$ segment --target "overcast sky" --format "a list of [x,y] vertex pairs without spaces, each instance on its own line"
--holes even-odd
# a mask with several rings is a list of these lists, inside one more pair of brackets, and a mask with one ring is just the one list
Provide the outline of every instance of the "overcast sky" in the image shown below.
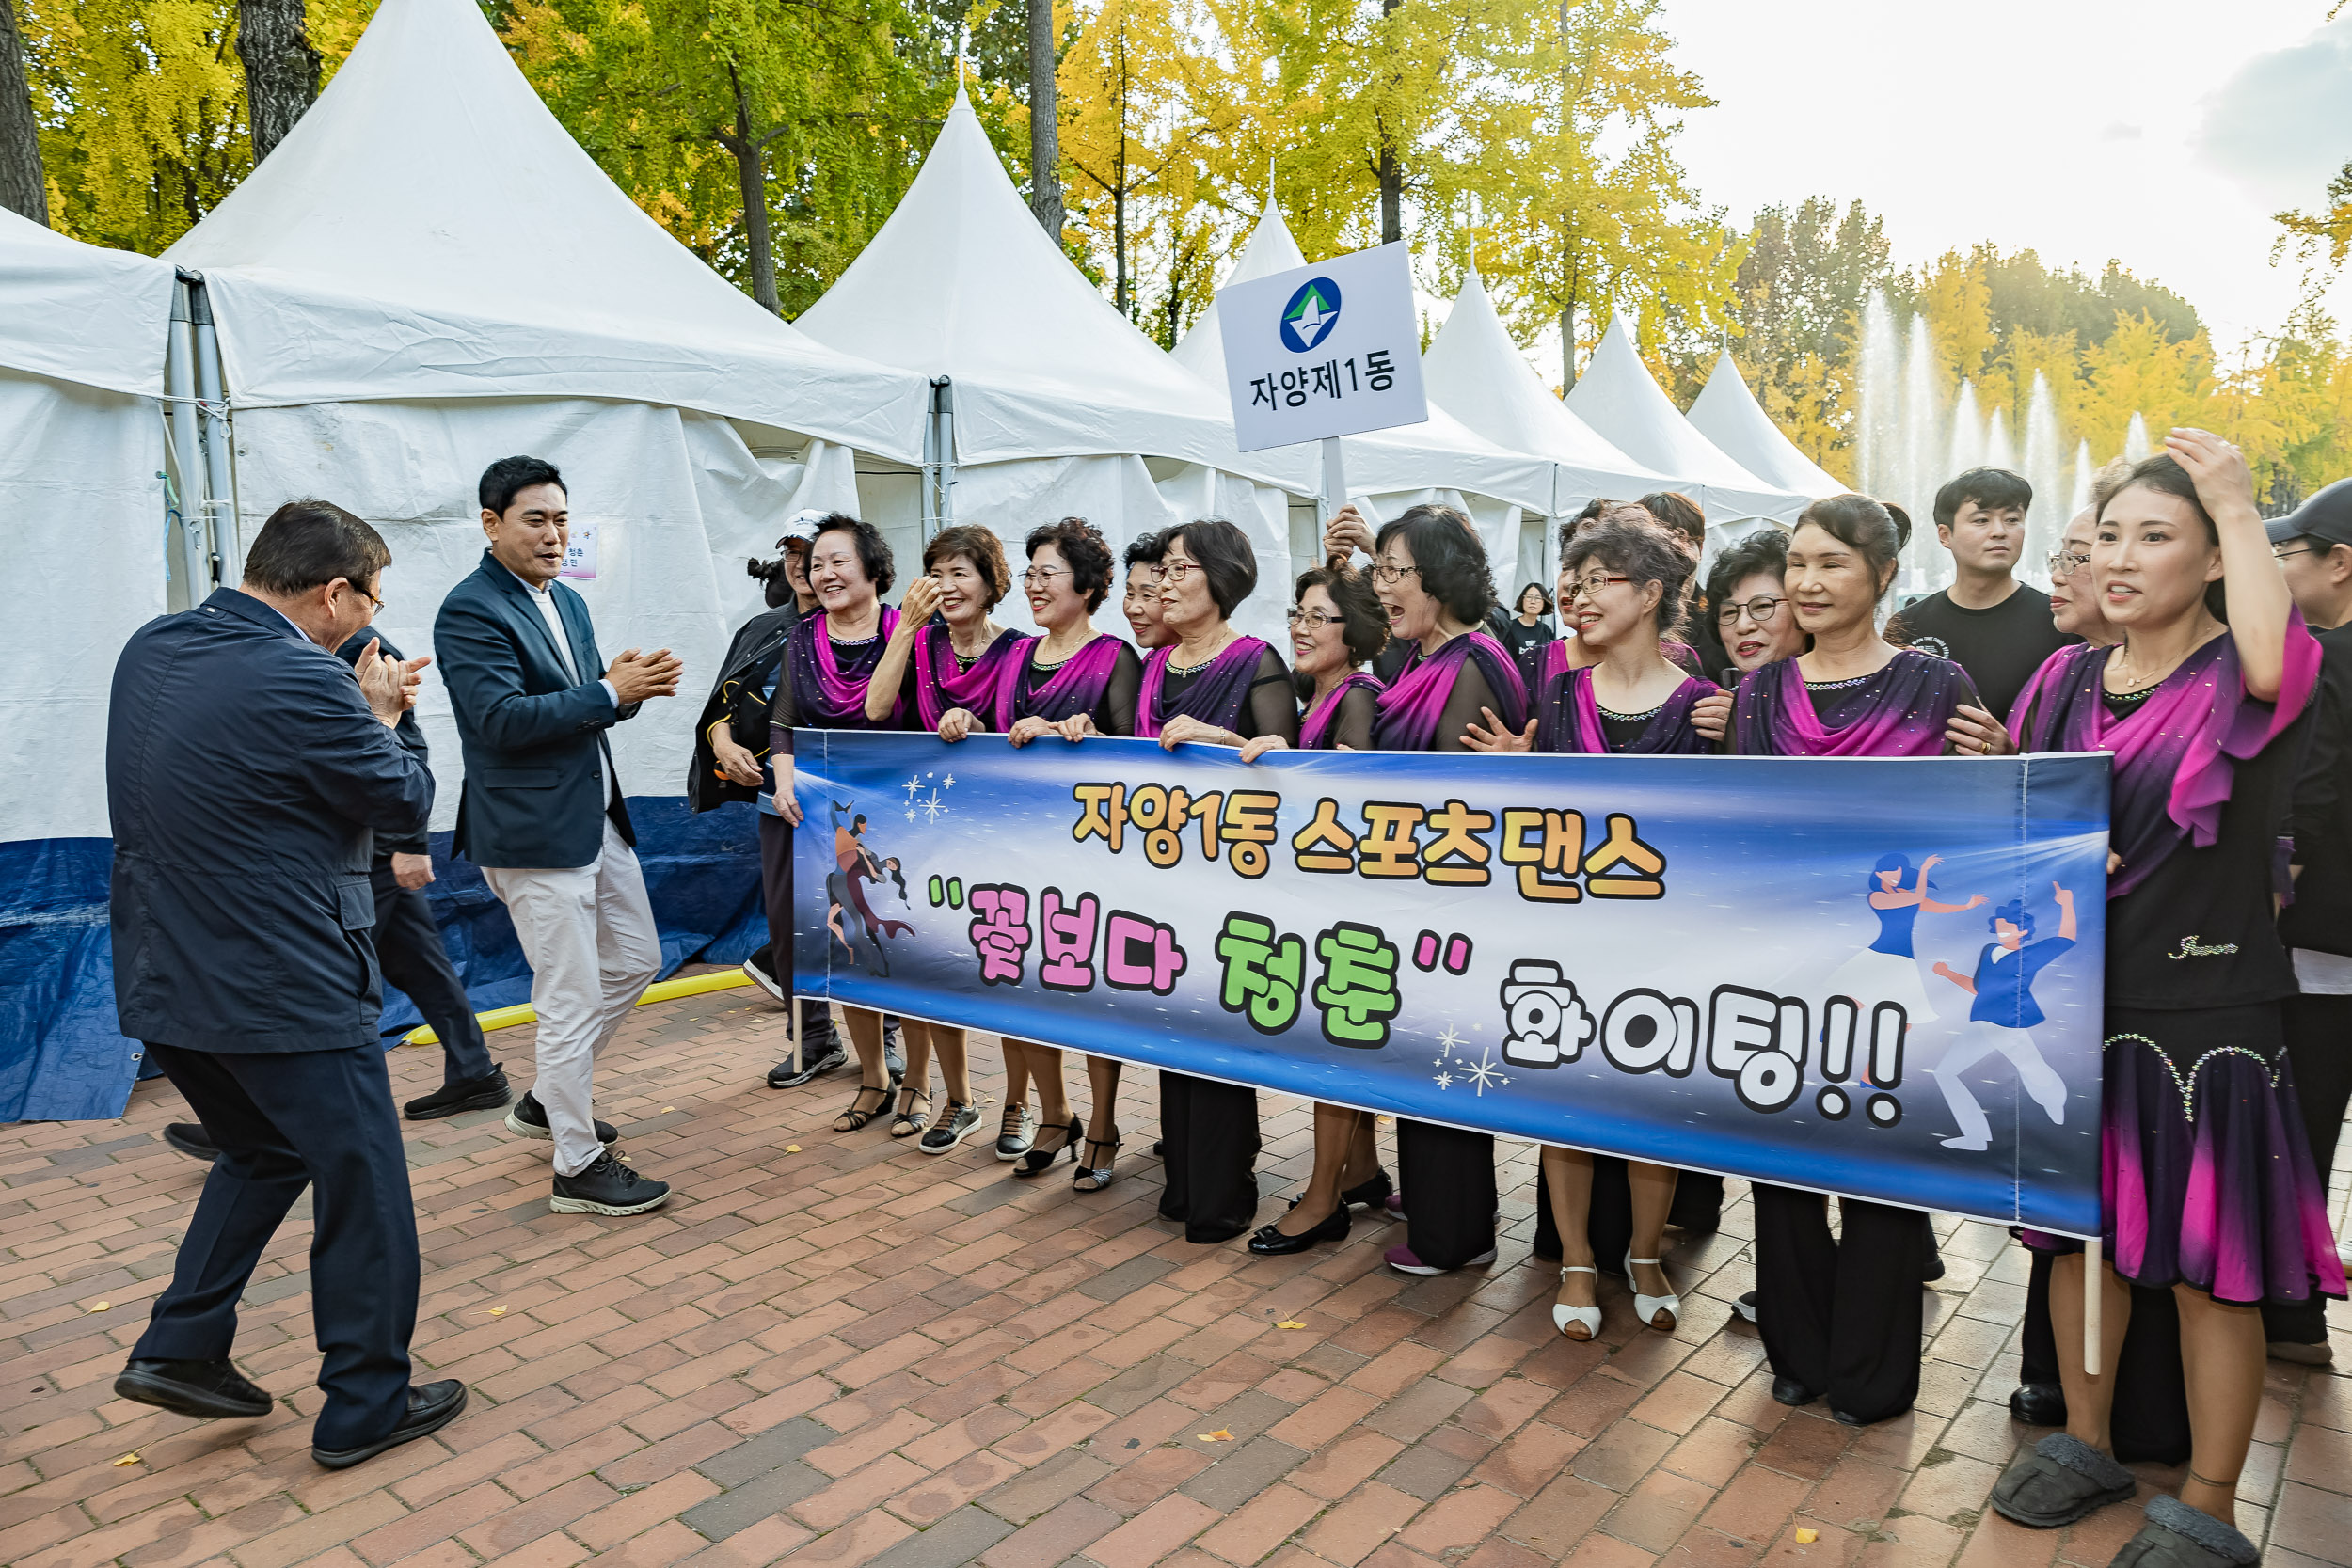
[[[1678,148],[1698,193],[1743,226],[1758,207],[1818,194],[1862,201],[1883,221],[1898,264],[1914,265],[1983,239],[2095,273],[2109,258],[2187,296],[2224,350],[2280,324],[2296,298],[2299,270],[2268,261],[2280,207],[2319,208],[2328,177],[2352,157],[2352,10],[2328,24],[2328,0],[2230,0],[2226,6],[2167,0],[2129,7],[2079,0],[1974,0],[1960,8],[1850,0],[1665,0],[1663,21],[1679,60],[1699,75],[1720,106],[1690,115]],[[2352,329],[2352,281],[2339,277],[2328,298],[2341,324]]]

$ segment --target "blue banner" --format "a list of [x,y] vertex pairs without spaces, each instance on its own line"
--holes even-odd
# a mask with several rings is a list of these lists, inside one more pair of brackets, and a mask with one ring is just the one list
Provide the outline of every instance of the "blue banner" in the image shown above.
[[798,735],[795,963],[803,993],[1427,1121],[2077,1235],[2097,1234],[2107,758],[2104,754],[1989,759],[1798,759],[1279,752],[1246,767],[1229,750],[1102,738],[1012,748],[1000,737],[804,731]]

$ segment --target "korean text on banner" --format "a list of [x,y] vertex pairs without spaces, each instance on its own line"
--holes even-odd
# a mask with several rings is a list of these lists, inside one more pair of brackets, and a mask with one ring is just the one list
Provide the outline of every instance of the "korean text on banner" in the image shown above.
[[1418,325],[1414,311],[1409,249],[1394,243],[1301,268],[1225,286],[1216,295],[1237,444],[1245,451],[1427,421]]
[[1418,1119],[2076,1235],[2097,1234],[2107,760],[2104,754],[1958,760],[1517,756],[1280,751],[1249,767],[1223,749],[1102,738],[1067,742],[806,731],[798,737],[794,986],[805,994]]

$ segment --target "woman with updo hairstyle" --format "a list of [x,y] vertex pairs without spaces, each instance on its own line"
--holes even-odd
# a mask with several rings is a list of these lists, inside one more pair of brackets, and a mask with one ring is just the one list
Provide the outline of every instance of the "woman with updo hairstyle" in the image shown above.
[[[1307,707],[1299,736],[1300,749],[1363,750],[1371,748],[1378,681],[1361,669],[1388,642],[1386,617],[1369,583],[1339,559],[1300,575],[1289,621],[1296,681]],[[1304,1251],[1320,1242],[1343,1240],[1348,1232],[1350,1209],[1381,1204],[1395,1191],[1389,1174],[1379,1166],[1370,1114],[1319,1101],[1314,1106],[1314,1156],[1308,1187],[1283,1218],[1257,1229],[1247,1245],[1251,1253],[1276,1257]],[[1282,746],[1275,737],[1260,737],[1242,750],[1246,763]]]
[[[1480,627],[1494,600],[1494,585],[1483,545],[1466,515],[1453,508],[1424,504],[1382,526],[1375,539],[1374,588],[1387,612],[1391,636],[1409,645],[1404,665],[1375,705],[1375,745],[1383,750],[1460,752],[1483,714],[1517,734],[1526,723],[1526,689],[1508,652]],[[1398,1117],[1401,1196],[1408,1228],[1406,1243],[1386,1250],[1385,1260],[1397,1271],[1425,1276],[1494,1260],[1495,1182],[1492,1136]]]
[[[2186,1384],[2191,1451],[2178,1497],[2156,1495],[2117,1562],[2251,1564],[2260,1553],[2235,1525],[2236,1490],[2264,1400],[2265,1337],[2260,1307],[2345,1295],[2345,1275],[2328,1227],[2324,1180],[2313,1164],[2285,1045],[2280,1002],[2298,991],[2295,967],[2276,930],[2274,860],[2321,658],[2273,555],[2243,454],[2205,431],[2178,429],[2100,505],[2088,567],[2117,644],[2062,647],[2028,681],[2010,715],[2014,740],[2023,750],[2113,752],[2105,953],[2103,1089],[2097,1144],[2102,1166],[2104,1260],[2090,1280],[2081,1242],[2026,1230],[2026,1244],[2055,1256],[2050,1298],[2067,1427],[2020,1454],[1991,1491],[1994,1509],[2019,1524],[2052,1528],[2134,1495],[2135,1477],[2114,1455],[2116,1373],[2137,1287],[2170,1290]],[[2101,1376],[2088,1374],[2082,1346],[2088,1291],[2101,1291]]]
[[[1016,749],[1051,734],[1072,742],[1090,734],[1132,736],[1142,665],[1134,648],[1114,634],[1095,630],[1091,618],[1107,597],[1117,562],[1098,531],[1083,518],[1071,516],[1034,529],[1025,541],[1029,564],[1021,581],[1034,620],[1044,634],[1025,644],[1025,660],[1013,693],[1009,741]],[[1080,1191],[1097,1191],[1109,1184],[1115,1108],[1121,1063],[1089,1055],[1086,1061],[1092,1095],[1092,1122],[1083,1128],[1068,1102],[1062,1073],[1062,1052],[1053,1046],[1006,1037],[1003,1041],[1008,1079],[1007,1104],[996,1149],[999,1160],[1017,1160],[1016,1178],[1042,1175],[1067,1148],[1074,1164],[1073,1185]],[[1039,1086],[1041,1125],[1026,1104],[1028,1084]],[[1099,1148],[1101,1164],[1089,1163]]]
[[[759,797],[763,879],[792,908],[793,834],[804,815],[795,794],[794,729],[898,729],[904,719],[894,683],[883,683],[882,713],[869,717],[869,689],[900,613],[879,600],[894,580],[895,564],[888,545],[873,525],[836,512],[820,519],[810,546],[807,574],[818,609],[797,624],[787,642],[770,713],[772,787]],[[841,1009],[861,1067],[861,1085],[851,1104],[834,1124],[836,1132],[857,1132],[883,1112],[901,1079],[888,1070],[880,1013],[846,1004]],[[858,876],[863,850],[836,829],[836,858],[853,898],[864,898]],[[777,947],[777,980],[785,995],[793,994],[789,944]],[[880,923],[860,909],[877,962],[882,962]]]
[[[1170,750],[1184,743],[1239,748],[1264,735],[1295,744],[1299,720],[1287,668],[1269,643],[1232,629],[1229,617],[1257,586],[1256,556],[1246,534],[1228,520],[1203,519],[1173,527],[1163,534],[1158,588],[1162,620],[1175,641],[1153,650],[1143,669],[1135,732]],[[1259,1198],[1253,1167],[1261,1147],[1255,1089],[1164,1070],[1160,1079],[1165,1181],[1158,1212],[1184,1224],[1186,1240],[1200,1244],[1224,1242],[1249,1230]],[[1120,1143],[1114,1128],[1104,1153],[1105,1173]]]
[[[907,726],[956,742],[974,731],[1001,733],[1009,727],[1013,695],[1031,638],[994,624],[988,614],[1010,589],[1010,573],[1002,546],[992,529],[967,525],[944,529],[925,546],[924,575],[911,582],[865,700],[867,718],[880,721],[889,710],[894,691]],[[981,1118],[970,1083],[966,1030],[908,1019],[902,1022],[906,1041],[906,1073],[889,1132],[892,1138],[917,1138],[921,1152],[945,1155],[977,1129]],[[949,1096],[945,1115],[934,1121],[930,1113],[930,1068],[935,1054]]]
[[[1883,504],[1855,494],[1815,500],[1803,512],[1788,544],[1785,587],[1799,629],[1813,639],[1809,651],[1758,667],[1742,677],[1733,705],[1732,748],[1741,755],[1913,758],[1947,754],[1959,709],[1979,705],[1965,673],[1954,662],[1887,643],[1877,630],[1876,612],[1895,577],[1901,536]],[[1897,1417],[1915,1402],[1919,1381],[1922,1291],[1933,1235],[1917,1211],[1841,1196],[1842,1238],[1833,1240],[1822,1196],[1758,1181],[1754,1187],[1757,1322],[1774,1374],[1773,1398],[1799,1406],[1826,1396],[1832,1415],[1844,1425],[1865,1425]]]

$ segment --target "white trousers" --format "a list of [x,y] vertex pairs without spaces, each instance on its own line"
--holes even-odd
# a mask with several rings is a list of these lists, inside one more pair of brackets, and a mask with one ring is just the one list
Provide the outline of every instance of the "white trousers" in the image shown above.
[[613,1037],[662,964],[659,938],[638,859],[608,817],[598,859],[580,868],[483,868],[485,879],[509,911],[523,954],[534,972],[532,998],[537,1016],[535,1097],[546,1113],[553,1140],[553,1165],[559,1175],[577,1175],[602,1151],[593,1126],[593,1075],[596,1056]]
[[1962,1026],[1933,1070],[1960,1129],[1960,1138],[1980,1148],[1989,1143],[1991,1124],[1963,1075],[1987,1056],[1998,1053],[2014,1066],[2021,1085],[2058,1125],[2063,1125],[2067,1092],[2062,1078],[2045,1062],[2027,1029],[2004,1027],[1986,1020],[1971,1020]]

